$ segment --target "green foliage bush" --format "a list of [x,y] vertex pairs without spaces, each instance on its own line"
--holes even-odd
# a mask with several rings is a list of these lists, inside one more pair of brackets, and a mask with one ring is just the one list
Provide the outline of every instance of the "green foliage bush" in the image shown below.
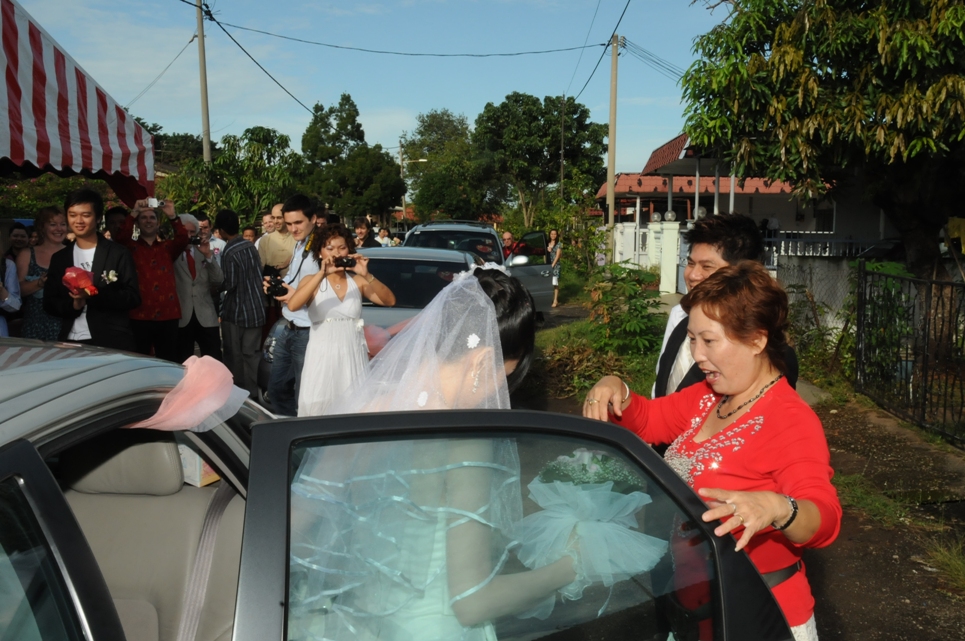
[[593,323],[592,347],[605,353],[613,353],[621,356],[647,353],[659,349],[664,328],[660,316],[656,314],[660,305],[656,288],[657,280],[652,273],[622,263],[604,265],[591,273],[587,287],[590,293],[590,318]]

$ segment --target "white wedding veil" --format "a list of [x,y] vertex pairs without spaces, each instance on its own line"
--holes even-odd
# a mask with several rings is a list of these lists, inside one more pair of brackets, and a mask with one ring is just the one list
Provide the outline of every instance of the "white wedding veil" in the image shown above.
[[[440,409],[510,409],[509,390],[505,373],[498,320],[494,303],[472,271],[459,274],[371,361],[369,373],[361,379],[341,398],[331,404],[325,414]],[[488,270],[477,269],[485,277]]]
[[[459,601],[481,600],[517,544],[510,535],[522,516],[519,464],[515,443],[506,438],[407,439],[307,447],[292,483],[291,605],[290,638],[419,640],[485,638],[484,628],[460,625],[453,611]],[[369,373],[328,409],[328,414],[441,409],[508,409],[510,404],[496,304],[503,285],[521,286],[479,268],[459,275],[373,359]]]

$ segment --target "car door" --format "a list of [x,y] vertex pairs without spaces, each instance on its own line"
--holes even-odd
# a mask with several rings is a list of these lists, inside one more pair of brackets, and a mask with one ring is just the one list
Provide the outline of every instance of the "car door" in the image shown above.
[[624,429],[577,417],[519,411],[451,411],[341,416],[290,420],[254,426],[234,640],[371,639],[623,639],[710,638],[721,640],[790,640],[791,631],[765,583],[744,553],[735,553],[732,537],[717,538],[700,517],[705,505],[648,446]]
[[552,269],[547,262],[547,238],[545,232],[539,231],[526,233],[518,242],[517,249],[507,261],[511,274],[520,280],[533,296],[537,311],[548,312],[551,308],[553,298]]
[[108,589],[91,551],[60,489],[35,448],[28,441],[18,440],[0,449],[0,622],[0,639],[48,641],[123,641],[125,637]]

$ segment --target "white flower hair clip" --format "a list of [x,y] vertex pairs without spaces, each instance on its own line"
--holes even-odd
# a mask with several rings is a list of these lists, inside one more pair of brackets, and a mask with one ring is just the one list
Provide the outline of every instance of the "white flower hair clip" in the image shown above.
[[494,270],[499,271],[508,276],[511,274],[504,266],[491,262],[487,262],[483,264],[475,266],[465,271],[456,274],[453,280],[454,282],[463,280],[471,276],[475,269]]
[[478,335],[473,333],[468,336],[467,341],[467,346],[470,350],[475,348],[480,344],[480,339]]

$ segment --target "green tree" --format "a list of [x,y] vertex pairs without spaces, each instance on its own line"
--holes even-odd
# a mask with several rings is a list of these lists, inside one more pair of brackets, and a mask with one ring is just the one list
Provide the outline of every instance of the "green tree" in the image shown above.
[[514,92],[498,105],[488,103],[476,120],[473,136],[477,157],[511,186],[525,226],[531,228],[539,204],[545,200],[548,188],[560,181],[561,139],[565,181],[567,172],[577,171],[601,181],[605,175],[603,156],[606,149],[605,138],[607,130],[605,126],[590,121],[588,109],[571,98],[546,96],[541,102],[536,96]]
[[959,212],[965,197],[965,8],[959,0],[901,0],[874,2],[855,0],[818,0],[811,2],[776,0],[729,0],[730,14],[724,22],[696,41],[695,49],[700,58],[683,77],[687,132],[695,145],[733,163],[737,176],[759,176],[792,182],[799,195],[815,197],[846,181],[857,181],[903,235],[909,270],[929,278],[939,261],[938,233],[950,214]]
[[359,111],[351,96],[343,93],[338,104],[328,108],[319,103],[314,106],[312,118],[302,138],[302,150],[307,166],[307,172],[300,184],[301,189],[317,197],[337,214],[348,218],[370,214],[381,217],[399,203],[405,191],[405,185],[400,175],[400,166],[380,145],[370,146],[365,142],[364,130],[358,121]]
[[[169,134],[163,133],[163,127],[157,123],[149,123],[139,117],[135,117],[136,121],[144,127],[153,137],[156,162],[174,165],[179,167],[191,160],[203,157],[203,142],[201,135],[185,133],[175,133]],[[211,141],[212,157],[217,155],[219,151],[216,141]]]
[[174,200],[180,212],[200,212],[212,217],[221,209],[228,208],[238,213],[244,224],[250,224],[259,214],[293,193],[295,181],[304,171],[304,160],[290,148],[290,139],[272,128],[252,127],[244,131],[241,136],[228,135],[222,138],[220,152],[210,165],[197,156],[186,162],[180,171],[158,183],[158,193]]
[[33,218],[40,208],[53,205],[62,207],[67,195],[78,189],[92,189],[98,192],[110,207],[121,203],[105,181],[82,176],[60,177],[51,173],[42,172],[37,175],[22,173],[14,173],[0,178],[0,218]]
[[413,162],[406,164],[406,179],[414,186],[415,194],[412,200],[418,217],[422,220],[438,217],[473,220],[498,212],[506,196],[505,184],[476,154],[466,116],[441,109],[417,115],[417,126],[413,132],[404,134],[401,141],[404,155],[409,160],[426,159],[425,163]]

